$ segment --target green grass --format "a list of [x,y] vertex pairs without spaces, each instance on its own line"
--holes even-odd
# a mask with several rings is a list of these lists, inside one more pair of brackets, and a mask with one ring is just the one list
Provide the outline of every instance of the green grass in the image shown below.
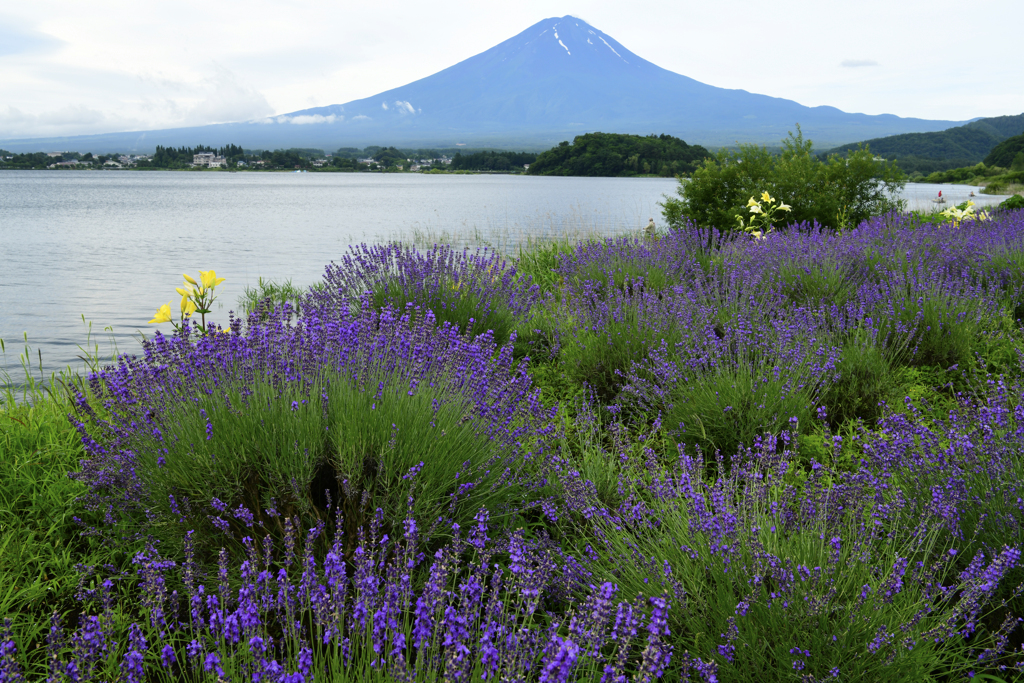
[[[996,253],[978,285],[999,295],[999,310],[951,304],[940,296],[909,291],[892,306],[891,317],[918,332],[912,339],[893,329],[887,341],[856,334],[829,341],[841,349],[837,380],[817,386],[804,368],[754,356],[678,384],[660,425],[647,416],[628,424],[601,408],[620,393],[623,374],[664,340],[668,349],[687,332],[674,326],[641,329],[638,310],[598,331],[584,330],[566,302],[566,284],[554,270],[573,244],[547,241],[520,250],[516,268],[550,295],[516,328],[516,357],[529,357],[529,370],[546,405],[557,406],[561,466],[542,494],[586,493],[612,509],[629,499],[659,523],[648,527],[613,523],[598,517],[571,527],[518,517],[512,520],[584,552],[599,553],[592,582],[615,581],[625,596],[667,587],[661,561],[670,561],[687,607],[672,612],[676,649],[721,643],[740,602],[753,595],[760,602],[741,624],[749,647],[737,654],[747,680],[788,680],[794,676],[791,653],[776,650],[774,643],[799,641],[825,663],[832,652],[870,640],[880,626],[906,623],[930,598],[909,590],[887,603],[877,591],[892,575],[870,570],[901,557],[939,567],[946,585],[959,585],[947,535],[926,533],[911,543],[880,536],[832,554],[829,521],[783,536],[770,530],[780,523],[778,508],[744,506],[743,490],[727,490],[728,507],[750,530],[751,548],[828,570],[835,587],[828,610],[795,612],[768,607],[768,585],[731,572],[707,531],[694,531],[685,505],[644,496],[653,477],[679,473],[679,448],[693,456],[698,445],[710,460],[692,478],[700,486],[730,486],[726,471],[715,478],[714,448],[731,452],[763,430],[779,432],[788,416],[799,415],[802,432],[795,442],[803,465],[763,484],[772,488],[769,500],[782,504],[803,487],[827,484],[828,472],[856,468],[858,447],[884,413],[916,414],[939,436],[962,395],[978,391],[993,372],[1009,381],[1024,378],[1024,302],[1018,300],[1024,262],[1018,252]],[[211,496],[258,511],[272,499],[311,522],[326,516],[318,486],[338,490],[338,479],[347,479],[353,488],[350,500],[340,499],[354,535],[365,524],[363,495],[390,520],[403,514],[410,489],[398,475],[421,461],[428,462],[417,492],[417,514],[427,518],[448,515],[467,527],[477,506],[513,510],[526,496],[522,489],[479,487],[488,493],[454,510],[445,508],[453,471],[491,459],[491,446],[462,422],[459,404],[434,409],[429,393],[379,402],[333,377],[327,413],[310,404],[291,412],[290,400],[251,400],[265,408],[237,413],[206,397],[165,415],[169,435],[201,446],[177,451],[168,470],[143,462],[156,501],[175,490],[207,502]],[[0,614],[11,618],[30,681],[46,677],[43,640],[53,610],[72,626],[82,606],[76,598],[82,564],[132,572],[131,557],[145,546],[137,532],[152,534],[173,555],[178,526],[169,509],[160,508],[145,528],[123,526],[124,537],[114,545],[82,532],[103,521],[78,501],[85,488],[67,476],[85,455],[69,415],[76,411],[58,378],[41,379],[25,353],[23,394],[9,387],[0,398]],[[953,680],[935,672],[965,671],[972,664],[964,647],[923,641],[892,670],[875,670],[862,663],[836,661],[849,680]],[[781,284],[793,302],[842,301],[850,295],[850,274],[826,268],[809,273],[795,266],[780,275]],[[1014,499],[986,501],[991,520],[981,519],[981,508],[964,510],[964,526],[979,529],[975,547],[1024,542],[1007,536],[997,520],[1018,513]],[[653,289],[667,286],[666,276],[627,265],[593,274],[611,297],[629,297],[624,284],[639,276]],[[301,305],[302,289],[262,279],[238,303],[246,313],[258,312],[261,301]],[[122,645],[126,621],[139,617],[133,589],[126,581],[114,615]],[[900,505],[926,505],[932,482],[923,475],[915,481],[892,481],[893,488],[916,492]],[[350,680],[386,680],[363,659],[344,672]],[[867,281],[899,263],[881,255],[857,274]],[[758,382],[759,363],[782,364],[790,375]],[[473,313],[469,298],[446,313],[457,325]],[[205,527],[201,538],[208,559],[223,540]],[[210,448],[233,443],[231,456],[212,462]],[[983,473],[963,482],[968,491],[987,491]],[[209,413],[216,439],[207,444],[200,407]],[[698,254],[707,273],[721,271],[721,260]],[[827,407],[828,423],[815,422],[812,408],[819,403]],[[1007,608],[1020,613],[1024,601],[1007,592]],[[875,588],[872,599],[857,604],[864,584]],[[494,322],[507,339],[514,323]],[[737,313],[723,301],[721,317]],[[805,388],[787,394],[788,384]],[[1011,578],[1024,581],[1024,568]],[[641,560],[658,557],[657,567]],[[812,460],[825,468],[814,474]]]
[[84,453],[78,434],[66,416],[74,409],[59,393],[29,393],[16,403],[14,391],[8,388],[0,412],[0,614],[12,619],[15,636],[23,649],[32,651],[41,646],[49,625],[49,614],[54,611],[65,616],[77,613],[81,607],[75,597],[80,575],[77,566],[81,564],[126,566],[134,546],[131,542],[111,548],[83,533],[89,526],[101,523],[101,516],[82,510],[75,500],[85,492],[85,487],[67,476],[76,469]]

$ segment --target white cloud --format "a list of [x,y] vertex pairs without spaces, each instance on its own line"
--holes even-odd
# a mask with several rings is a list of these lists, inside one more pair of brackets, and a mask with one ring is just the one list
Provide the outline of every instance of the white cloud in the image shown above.
[[57,109],[47,110],[37,113],[24,111],[9,105],[0,110],[0,138],[16,139],[21,138],[74,135],[85,129],[103,130],[105,131],[138,129],[144,125],[143,121],[133,118],[112,116],[102,111],[81,105],[67,105]]
[[207,124],[251,120],[265,117],[273,113],[273,109],[262,93],[239,79],[234,73],[215,63],[213,75],[204,79],[200,87],[204,97],[189,108],[182,121],[186,125],[203,125]]
[[302,125],[317,124],[330,124],[344,121],[345,117],[342,115],[336,115],[332,114],[327,116],[318,115],[306,115],[290,116],[284,115],[266,119],[260,122],[274,122],[284,124]]
[[41,53],[53,51],[64,45],[64,41],[50,35],[29,27],[23,22],[11,17],[0,15],[0,57],[14,55]]
[[382,106],[381,104],[383,110],[387,111],[389,108],[386,102],[382,102]]
[[364,115],[361,114],[356,116],[351,119],[352,121],[361,120],[372,120],[371,117]]
[[[313,0],[237,0],[136,3],[128,13],[122,0],[0,2],[0,137],[16,126],[20,137],[60,134],[84,134],[263,118],[307,108],[312,104],[335,104],[364,99],[430,75],[494,46],[556,12],[543,0],[488,5],[479,11],[465,12],[464,0],[439,0],[435,3],[324,3]],[[734,0],[685,6],[657,0],[640,0],[632,6],[610,0],[572,0],[559,14],[584,12],[595,31],[587,37],[614,39],[656,65],[708,84],[794,99],[806,105],[832,105],[848,111],[953,119],[1024,111],[1024,75],[1011,61],[997,60],[981,71],[963,61],[962,54],[980,54],[992,45],[1015,45],[1018,21],[993,21],[982,31],[965,31],[955,22],[938,22],[919,36],[904,33],[924,16],[953,16],[961,9],[955,0],[874,0],[821,4],[821,11],[807,12],[808,0],[780,0],[772,11],[788,18],[793,35],[832,35],[828,49],[838,56],[820,59],[821,45],[790,40],[767,52],[760,46],[764,28],[752,0]],[[706,60],[706,53],[719,47],[719,37],[708,33],[680,43],[676,28],[683,23],[713,25],[724,14],[735,17],[729,60]],[[846,33],[832,31],[852,12],[888,18]],[[990,0],[984,8],[990,16],[1019,16],[1020,0]],[[69,114],[75,106],[84,114],[80,127],[46,122]],[[422,35],[457,35],[459,40],[422,42]],[[388,98],[382,112],[409,111]],[[951,98],[948,92],[968,90],[971,98]]]
[[410,102],[398,100],[394,104],[402,114],[408,113],[411,114],[416,114],[416,109],[412,106]]

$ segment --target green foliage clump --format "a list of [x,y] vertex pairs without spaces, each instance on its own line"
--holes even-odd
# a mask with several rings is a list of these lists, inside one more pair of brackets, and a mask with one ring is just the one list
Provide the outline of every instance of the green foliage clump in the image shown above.
[[971,166],[955,168],[933,173],[923,178],[923,182],[934,183],[979,184],[989,178],[1005,173],[1006,169],[987,165],[983,162]]
[[[984,159],[984,163],[989,166],[997,166],[1007,168],[1012,168],[1018,156],[1024,153],[1024,133],[1004,140],[995,146]],[[1015,168],[1012,170],[1019,170]]]
[[[957,158],[972,159],[976,164],[1002,138],[995,132],[967,124],[942,131],[923,133],[908,133],[869,140],[861,144],[871,147],[876,153],[888,157],[902,158],[906,155],[938,160]],[[854,151],[858,145],[852,144],[833,149],[832,153],[845,153]]]
[[[129,539],[115,546],[106,545],[84,533],[89,526],[102,524],[102,514],[83,510],[77,499],[87,491],[84,485],[69,478],[68,473],[76,469],[85,455],[80,436],[68,419],[74,408],[61,394],[46,394],[40,386],[30,381],[31,392],[18,401],[10,388],[0,394],[0,614],[12,620],[15,634],[24,649],[44,648],[50,613],[67,614],[79,610],[76,595],[81,579],[80,566],[124,563],[142,545]],[[11,380],[0,372],[0,379]]]
[[812,142],[804,139],[798,127],[796,135],[790,134],[779,153],[754,145],[740,145],[737,151],[722,150],[715,157],[706,159],[688,181],[681,180],[677,191],[678,197],[667,197],[662,205],[664,218],[671,228],[680,228],[689,221],[707,230],[710,243],[712,230],[735,229],[739,220],[749,217],[748,200],[767,192],[793,208],[788,217],[792,223],[815,221],[823,226],[840,229],[900,208],[900,201],[893,198],[905,184],[904,174],[892,164],[876,161],[868,148],[859,149],[845,158],[834,154],[824,161],[812,153]]
[[864,336],[857,336],[843,347],[838,365],[838,378],[825,392],[822,399],[829,421],[836,426],[849,421],[860,420],[868,424],[874,424],[882,416],[884,401],[890,397],[896,385],[893,375],[893,363],[880,348]]
[[451,171],[464,170],[491,171],[523,171],[524,165],[533,164],[537,157],[537,153],[502,151],[483,151],[472,153],[457,152],[453,158],[449,167]]
[[412,497],[412,511],[417,519],[434,520],[442,517],[466,527],[481,506],[499,515],[515,508],[524,498],[529,480],[523,455],[494,437],[476,414],[472,399],[449,390],[460,378],[439,376],[411,391],[408,379],[387,371],[382,364],[356,382],[342,371],[321,373],[314,387],[278,387],[267,381],[248,385],[228,377],[220,377],[217,397],[201,392],[194,400],[179,396],[159,407],[162,435],[138,435],[132,447],[138,455],[136,470],[146,489],[148,532],[172,548],[181,544],[183,528],[193,529],[197,548],[209,557],[225,539],[208,517],[210,507],[223,503],[227,519],[240,506],[251,511],[256,521],[281,534],[281,520],[265,511],[273,509],[311,524],[330,518],[330,503],[342,511],[353,535],[379,507],[389,521],[403,518]]
[[567,140],[539,155],[528,171],[532,175],[627,177],[642,175],[653,175],[668,177],[690,174],[696,169],[701,160],[711,154],[703,147],[698,145],[689,145],[682,140],[669,135],[647,136],[616,134],[595,132],[577,136],[571,145]]
[[1024,208],[1024,196],[1018,194],[1012,196],[1000,203],[999,208],[1015,210]]
[[381,150],[373,156],[374,161],[385,167],[401,166],[407,163],[407,157],[405,153],[392,146]]

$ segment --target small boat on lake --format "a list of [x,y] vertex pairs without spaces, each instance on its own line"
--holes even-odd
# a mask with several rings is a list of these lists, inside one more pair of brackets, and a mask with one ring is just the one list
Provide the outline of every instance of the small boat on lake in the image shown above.
[[932,199],[932,202],[938,204],[942,204],[946,203],[946,199],[940,196]]

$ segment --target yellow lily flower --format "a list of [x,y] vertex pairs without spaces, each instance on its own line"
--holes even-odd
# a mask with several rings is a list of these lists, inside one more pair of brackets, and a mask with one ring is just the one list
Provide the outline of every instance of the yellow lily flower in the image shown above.
[[749,198],[747,206],[750,207],[757,205],[755,206],[760,206],[760,203],[756,201],[753,197]]
[[152,320],[148,321],[148,324],[170,322],[171,320],[171,313],[170,304],[168,303],[160,307]]
[[774,203],[775,200],[771,197],[767,191],[764,191],[761,196],[762,201],[770,203]]
[[753,214],[759,214],[763,213],[762,209],[760,205],[756,203],[750,206],[749,212]]
[[193,285],[198,285],[197,281],[193,278],[187,274],[183,274],[184,279],[189,283]]
[[790,211],[791,211],[791,206],[784,203],[780,203],[778,207],[779,210]]
[[755,230],[750,232],[751,236],[756,240],[758,240],[763,239],[763,235],[762,231],[758,230]]
[[183,317],[190,317],[197,309],[196,304],[187,296],[183,296],[180,307]]
[[190,285],[185,287],[180,287],[175,289],[177,293],[184,297],[191,296],[195,291]]
[[200,271],[201,278],[204,289],[211,289],[226,280],[223,278],[217,278],[214,270],[210,270],[208,271]]

